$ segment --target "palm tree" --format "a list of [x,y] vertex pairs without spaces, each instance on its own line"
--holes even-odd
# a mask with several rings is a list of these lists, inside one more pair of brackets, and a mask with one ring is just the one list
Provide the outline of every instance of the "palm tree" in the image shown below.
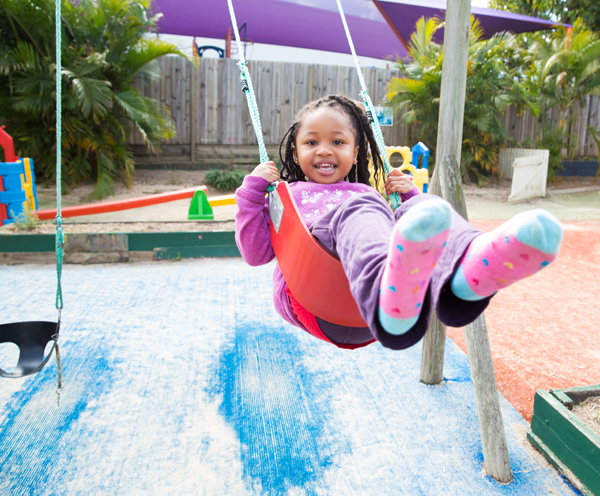
[[[540,119],[544,133],[548,133],[551,125],[548,121],[550,109],[555,108],[560,112],[557,135],[566,149],[568,156],[572,156],[577,145],[571,131],[573,124],[580,114],[576,109],[582,105],[585,97],[589,95],[600,95],[600,36],[586,28],[582,20],[577,19],[571,30],[561,26],[550,36],[536,36],[528,51],[529,68],[528,73],[533,92],[538,94],[542,110]],[[599,130],[584,123],[600,150],[600,135]]]
[[408,64],[399,58],[397,65],[403,76],[391,79],[386,97],[388,102],[394,109],[395,113],[400,115],[403,123],[409,125],[409,139],[411,143],[418,140],[428,144],[431,149],[432,157],[435,152],[435,142],[437,138],[437,132],[441,86],[442,64],[442,47],[433,41],[433,37],[442,24],[439,18],[421,18],[417,21],[415,31],[411,36],[408,52],[411,59]]
[[[161,142],[174,136],[174,126],[168,110],[164,105],[142,95],[134,85],[141,77],[160,78],[157,58],[166,55],[185,56],[175,45],[147,36],[155,29],[159,16],[152,15],[150,8],[151,0],[83,0],[62,2],[62,88],[63,177],[68,185],[74,185],[84,179],[95,179],[96,185],[92,198],[102,198],[112,193],[114,182],[119,179],[130,185],[134,171],[133,157],[127,143],[134,128],[139,130],[149,150],[157,150]],[[20,155],[33,157],[38,168],[49,182],[54,179],[56,86],[54,0],[0,0],[0,29],[4,44],[0,44],[0,117],[7,125],[7,129],[14,137]]]

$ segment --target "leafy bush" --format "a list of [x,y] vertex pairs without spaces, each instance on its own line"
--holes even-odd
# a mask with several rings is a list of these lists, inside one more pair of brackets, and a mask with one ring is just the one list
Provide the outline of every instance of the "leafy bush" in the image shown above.
[[[461,174],[467,182],[470,176],[475,176],[480,184],[486,181],[485,174],[497,172],[499,148],[508,146],[550,149],[549,180],[556,175],[565,156],[573,158],[578,145],[575,124],[585,127],[600,149],[600,130],[587,124],[580,111],[587,95],[600,95],[600,35],[586,28],[582,20],[577,18],[571,31],[561,26],[549,33],[528,33],[518,36],[504,33],[480,42],[482,32],[477,22],[472,22],[469,44],[466,95],[461,156]],[[403,76],[390,80],[387,96],[388,102],[400,116],[403,123],[410,125],[409,142],[423,141],[435,154],[437,135],[443,52],[442,47],[433,41],[435,32],[443,26],[440,20],[420,18],[409,44],[410,62],[397,62]],[[507,133],[502,116],[508,105],[516,106],[518,112],[528,108],[536,119],[531,139],[523,143],[515,143]],[[552,119],[558,111],[558,122]]]
[[[535,95],[541,106],[538,121],[541,133],[538,133],[536,147],[550,147],[552,156],[552,147],[559,149],[557,157],[566,152],[567,157],[573,159],[578,145],[578,139],[574,132],[574,126],[577,122],[588,129],[591,138],[600,146],[600,133],[598,129],[587,124],[587,114],[578,111],[584,106],[584,100],[587,95],[600,95],[600,36],[586,28],[582,20],[577,18],[571,30],[561,26],[556,29],[548,36],[536,34],[531,37],[533,41],[528,49],[528,63],[527,72],[530,93]],[[551,122],[550,109],[558,110],[559,116],[558,123]],[[550,176],[555,172],[554,164],[560,161],[551,159]]]
[[[461,174],[467,182],[470,175],[476,177],[479,184],[486,181],[484,173],[497,173],[499,150],[510,138],[503,125],[503,113],[510,103],[536,111],[534,104],[529,99],[523,83],[523,75],[520,68],[523,63],[522,53],[514,36],[505,32],[485,41],[479,41],[483,33],[478,21],[473,21],[471,27],[461,157]],[[441,85],[443,51],[441,46],[433,41],[435,32],[443,26],[440,20],[420,18],[409,44],[410,63],[399,60],[397,65],[405,76],[391,79],[387,95],[387,100],[404,123],[412,125],[411,142],[422,141],[435,153],[436,146]]]
[[[126,145],[133,130],[138,129],[150,150],[155,151],[163,140],[174,137],[174,126],[167,107],[143,95],[132,85],[142,77],[161,77],[156,59],[167,54],[183,55],[174,45],[146,35],[155,30],[160,15],[152,16],[150,12],[151,0],[62,1],[62,154],[62,176],[67,186],[76,184],[84,179],[93,179],[97,184],[91,198],[101,198],[111,194],[116,179],[130,184],[134,170],[133,156]],[[2,0],[2,14],[0,20],[0,119],[14,139],[18,155],[34,158],[38,171],[48,183],[55,180],[56,133],[55,124],[56,90],[55,77],[55,0]]]
[[231,191],[241,186],[244,178],[248,173],[241,171],[215,170],[207,173],[205,177],[205,181],[208,185],[212,186],[221,191]]

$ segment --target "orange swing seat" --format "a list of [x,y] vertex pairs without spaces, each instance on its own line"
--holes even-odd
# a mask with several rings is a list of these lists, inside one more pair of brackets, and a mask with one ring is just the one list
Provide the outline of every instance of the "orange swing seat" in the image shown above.
[[302,219],[286,182],[280,182],[269,194],[270,230],[271,242],[283,276],[292,294],[301,305],[312,314],[328,322],[349,327],[368,327],[361,315],[357,305],[350,291],[349,283],[340,260],[332,255],[321,246],[308,229]]

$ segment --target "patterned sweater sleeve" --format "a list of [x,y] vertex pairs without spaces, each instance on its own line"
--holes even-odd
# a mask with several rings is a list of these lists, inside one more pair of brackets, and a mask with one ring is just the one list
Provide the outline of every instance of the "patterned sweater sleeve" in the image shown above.
[[236,190],[235,195],[237,206],[235,217],[235,240],[243,258],[249,265],[254,266],[264,265],[272,260],[275,256],[270,240],[268,202],[265,196],[270,182],[261,177],[248,175],[244,179],[242,186]]

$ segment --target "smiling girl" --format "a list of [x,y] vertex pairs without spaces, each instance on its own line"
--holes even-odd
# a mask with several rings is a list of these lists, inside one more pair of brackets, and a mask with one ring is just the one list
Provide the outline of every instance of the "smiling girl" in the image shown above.
[[[288,322],[323,340],[342,348],[355,349],[377,341],[390,349],[404,349],[417,343],[427,331],[432,306],[441,322],[449,326],[460,327],[473,321],[487,306],[492,296],[499,290],[542,269],[555,259],[562,239],[562,228],[555,218],[541,209],[520,214],[490,233],[483,233],[472,226],[453,210],[447,202],[433,195],[421,194],[409,177],[396,169],[391,171],[385,182],[386,194],[399,193],[402,203],[394,213],[379,193],[369,185],[368,152],[378,148],[365,113],[350,99],[335,94],[308,103],[297,115],[281,142],[280,155],[283,166],[280,175],[273,161],[258,165],[236,192],[236,242],[245,261],[254,266],[266,264],[276,257],[270,241],[268,205],[265,196],[269,184],[281,179],[289,182],[292,194],[306,225],[322,246],[341,261],[360,312],[368,327],[345,327],[325,321],[315,316],[300,305],[289,290],[277,264],[274,274],[274,302],[277,312]],[[375,152],[373,159],[376,177],[384,171],[380,156]]]

